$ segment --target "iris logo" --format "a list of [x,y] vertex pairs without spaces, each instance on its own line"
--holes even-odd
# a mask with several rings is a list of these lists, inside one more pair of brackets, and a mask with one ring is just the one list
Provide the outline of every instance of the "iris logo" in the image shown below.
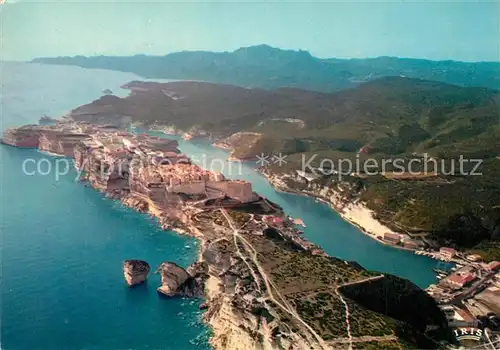
[[477,328],[467,327],[462,327],[464,328],[459,328],[454,330],[454,332],[456,339],[460,341],[465,340],[470,340],[479,341],[483,335],[483,330]]

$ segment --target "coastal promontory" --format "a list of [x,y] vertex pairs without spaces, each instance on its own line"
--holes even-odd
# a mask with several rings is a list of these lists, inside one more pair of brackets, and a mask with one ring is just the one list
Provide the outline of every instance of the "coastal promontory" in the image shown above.
[[[226,179],[222,174],[199,167],[179,151],[177,141],[148,134],[132,133],[114,126],[70,120],[66,120],[53,125],[14,129],[6,132],[9,138],[3,141],[16,146],[28,138],[33,145],[52,153],[69,155],[72,148],[76,167],[81,174],[80,180],[124,204],[157,218],[160,225],[197,237],[200,241],[199,261],[186,269],[172,262],[165,262],[159,267],[162,283],[157,292],[168,297],[181,296],[205,297],[208,307],[203,319],[212,326],[214,335],[210,342],[218,349],[328,349],[362,347],[397,348],[422,345],[420,338],[435,343],[443,338],[427,331],[446,329],[446,318],[432,300],[425,299],[426,291],[400,278],[366,270],[355,264],[328,256],[321,248],[306,240],[297,229],[294,221],[276,204],[253,191],[252,184],[246,181]],[[124,277],[130,285],[146,281],[149,266],[143,261],[131,260],[124,263]],[[380,300],[397,300],[397,305],[391,302],[387,309],[380,308]],[[425,301],[417,311],[412,305],[419,295]],[[405,297],[403,288],[409,287],[413,290],[410,297]],[[419,313],[414,317],[406,317],[410,311]],[[371,302],[370,295],[377,295],[375,302]]]
[[204,282],[208,275],[208,265],[204,262],[197,262],[189,266],[187,270],[184,269],[173,262],[163,262],[157,270],[161,277],[162,285],[156,289],[159,294],[169,297],[177,296],[194,297],[202,297],[204,294]]

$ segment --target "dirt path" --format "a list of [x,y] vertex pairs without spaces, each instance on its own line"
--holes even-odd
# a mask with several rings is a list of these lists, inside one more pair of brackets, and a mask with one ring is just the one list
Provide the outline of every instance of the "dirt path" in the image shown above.
[[[339,286],[335,290],[335,292],[338,296],[343,304],[344,304],[345,310],[346,327],[347,335],[346,341],[342,342],[349,342],[349,350],[353,350],[353,342],[361,342],[354,339],[369,338],[378,338],[376,337],[360,337],[354,338],[351,333],[350,318],[350,312],[348,304],[344,299],[342,295],[339,291],[339,288],[346,286],[349,286],[367,282],[368,281],[376,280],[380,279],[384,277],[384,275],[379,275],[360,280],[349,282]],[[345,340],[345,338],[337,338],[332,342],[338,342],[339,339]],[[371,340],[363,340],[366,341],[373,341]],[[385,337],[380,337],[385,339],[386,341]],[[390,337],[392,336],[387,336]]]
[[377,341],[375,342],[382,341],[387,341],[400,340],[394,335],[389,335],[387,336],[366,336],[347,338],[337,338],[333,340],[329,341],[329,343],[334,344],[341,344],[350,343],[352,347],[352,343],[370,342]]
[[[244,246],[249,250],[248,252],[263,279],[269,294],[268,298],[289,314],[295,318],[295,320],[302,324],[314,337],[322,349],[331,349],[331,347],[315,332],[313,328],[300,317],[294,308],[289,305],[284,297],[279,293],[278,289],[261,266],[257,258],[257,252],[249,242],[243,237],[240,234],[233,224],[232,220],[225,209],[221,209],[222,214],[224,215],[233,232],[236,245],[236,238],[240,239]],[[273,287],[276,294],[282,302],[278,301],[272,293]]]
[[[331,349],[336,347],[332,344],[349,344],[349,349],[352,350],[354,343],[377,341],[384,341],[399,340],[395,335],[381,336],[369,336],[353,337],[351,333],[350,320],[350,312],[349,307],[339,290],[342,287],[378,280],[385,277],[383,274],[366,278],[361,280],[354,281],[346,283],[337,287],[335,291],[339,298],[345,306],[346,322],[347,337],[343,338],[337,338],[330,341],[326,342],[315,332],[315,330],[300,317],[294,307],[289,304],[287,300],[283,297],[274,283],[262,267],[257,257],[258,253],[249,241],[244,238],[235,227],[231,218],[225,209],[220,209],[233,232],[234,243],[238,254],[248,267],[254,278],[257,282],[261,280],[265,283],[268,293],[268,299],[273,302],[293,317],[297,321],[304,326],[315,339],[322,349]],[[237,241],[242,243],[248,255],[252,260],[258,271],[258,275],[251,266],[246,259],[245,255],[241,251]],[[260,280],[257,275],[261,276]]]
[[351,334],[350,321],[350,313],[348,305],[346,301],[345,301],[340,293],[337,288],[335,291],[338,296],[343,304],[344,304],[345,310],[345,315],[346,329],[349,342],[349,350],[352,350],[353,346],[352,347],[353,339]]
[[261,293],[260,279],[246,259],[246,258],[242,253],[239,247],[237,240],[237,236],[235,235],[233,235],[235,247],[236,247],[236,251],[238,255],[247,266],[255,281],[257,286],[258,292]]

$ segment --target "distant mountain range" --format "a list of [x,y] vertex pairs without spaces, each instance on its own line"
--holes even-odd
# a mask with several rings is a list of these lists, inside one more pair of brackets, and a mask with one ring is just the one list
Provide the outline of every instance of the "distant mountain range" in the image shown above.
[[186,51],[173,53],[163,56],[134,55],[136,56],[52,57],[35,58],[32,62],[50,64],[79,66],[86,68],[96,68],[130,72],[146,78],[158,78],[188,80],[196,80],[255,88],[273,89],[283,87],[291,87],[326,92],[332,92],[357,86],[365,82],[388,76],[397,76],[437,81],[460,86],[476,86],[500,89],[500,62],[481,62],[473,63],[453,61],[437,61],[391,57],[382,57],[362,59],[321,59],[313,56],[307,51],[284,50],[264,45],[239,48],[232,52]]

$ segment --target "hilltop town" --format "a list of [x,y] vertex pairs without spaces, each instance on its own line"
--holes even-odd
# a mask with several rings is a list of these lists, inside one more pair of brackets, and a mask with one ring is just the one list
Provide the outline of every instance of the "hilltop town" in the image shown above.
[[[37,148],[44,152],[73,158],[81,180],[98,190],[130,207],[156,217],[162,227],[193,235],[201,240],[199,261],[187,270],[167,261],[159,268],[163,280],[157,291],[164,296],[206,296],[204,319],[211,325],[214,333],[211,343],[218,349],[278,348],[297,349],[369,348],[373,346],[385,348],[398,348],[412,346],[426,347],[446,337],[447,322],[444,314],[429,295],[409,281],[398,277],[365,270],[357,264],[330,257],[318,247],[302,237],[295,220],[287,216],[279,206],[254,192],[250,182],[238,180],[227,180],[222,174],[201,168],[180,152],[176,141],[145,134],[134,134],[109,125],[64,120],[52,125],[30,125],[6,130],[2,142],[15,147]],[[134,267],[127,270],[123,267],[127,283],[134,281]],[[141,282],[150,270],[146,262],[140,263],[148,268],[139,268]],[[129,265],[134,257],[123,257]]]
[[450,325],[457,327],[476,326],[482,322],[492,322],[496,327],[500,326],[497,315],[500,314],[500,262],[494,261],[487,263],[481,261],[481,257],[476,254],[466,255],[448,247],[441,247],[438,253],[430,253],[434,258],[454,265],[451,270],[436,269],[440,282],[432,285],[427,288],[428,293],[436,299],[447,316]]

